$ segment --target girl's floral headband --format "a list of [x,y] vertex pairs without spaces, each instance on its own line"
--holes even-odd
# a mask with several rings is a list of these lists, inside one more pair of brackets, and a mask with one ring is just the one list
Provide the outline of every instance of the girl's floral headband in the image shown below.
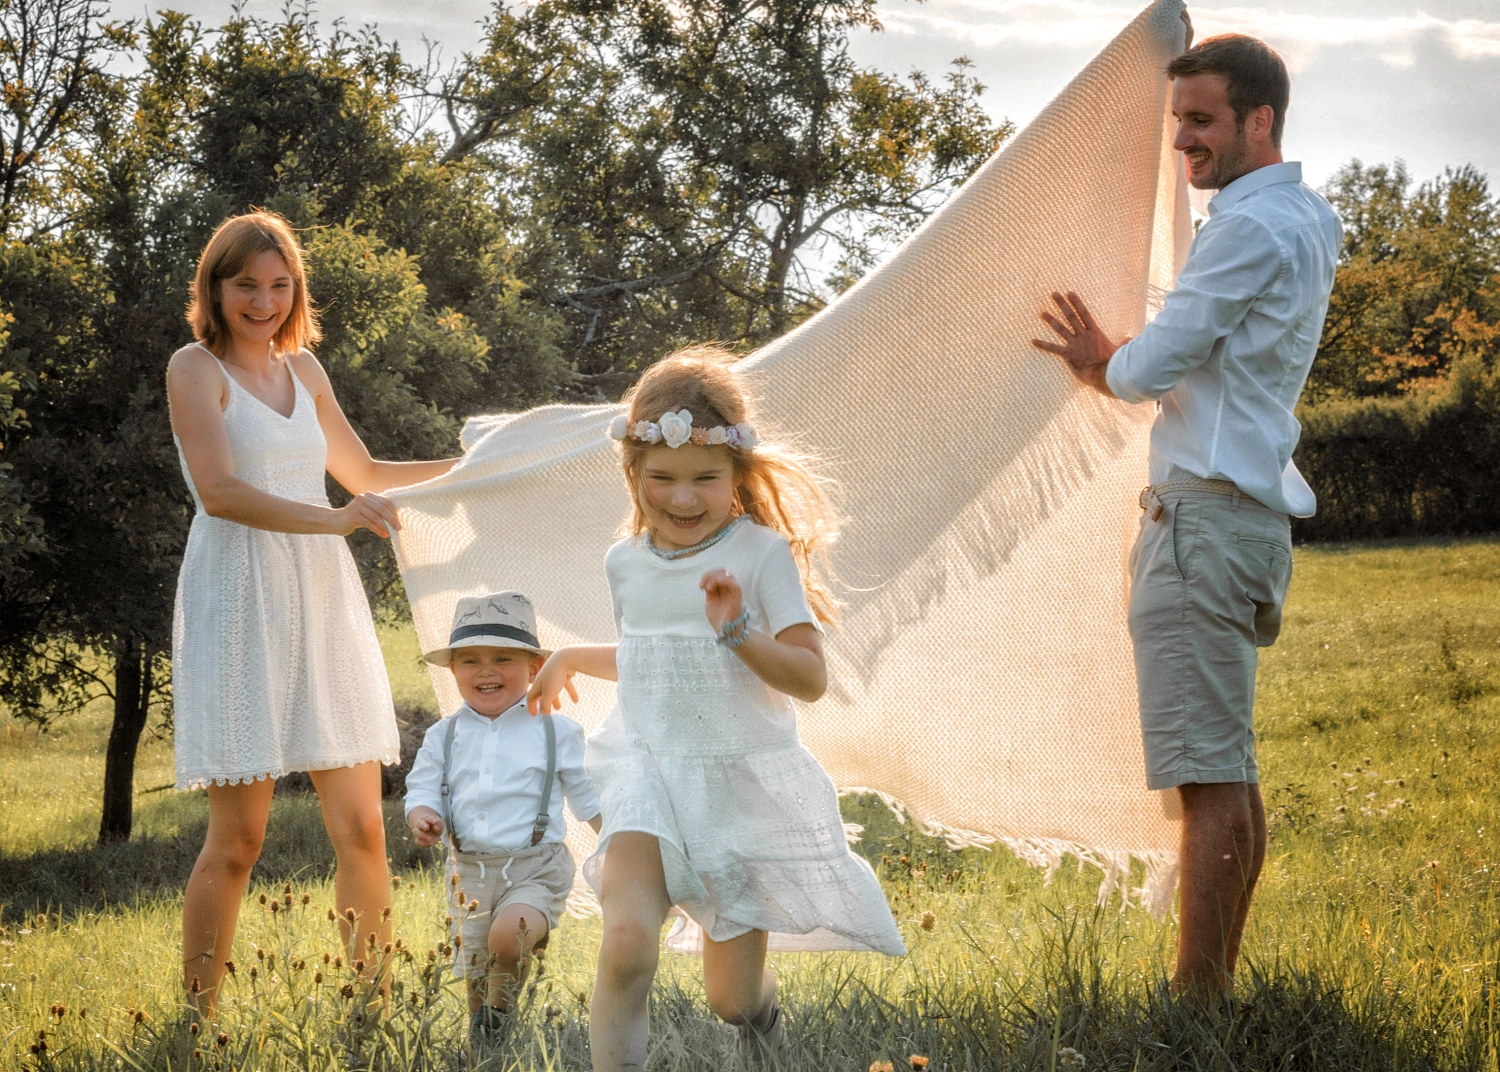
[[649,444],[663,443],[674,449],[690,442],[696,446],[723,445],[748,451],[760,444],[760,439],[754,427],[747,423],[707,428],[693,427],[691,412],[685,408],[676,412],[667,411],[658,421],[638,420],[632,424],[626,415],[616,415],[607,432],[612,439],[620,441],[630,438]]

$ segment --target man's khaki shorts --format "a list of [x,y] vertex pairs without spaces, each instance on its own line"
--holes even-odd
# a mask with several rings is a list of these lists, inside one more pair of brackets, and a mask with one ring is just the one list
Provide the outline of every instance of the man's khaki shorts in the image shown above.
[[[574,881],[575,865],[571,852],[563,842],[546,842],[511,854],[449,853],[449,912],[454,917],[453,934],[462,940],[455,957],[455,976],[462,977],[472,972],[485,973],[489,958],[488,935],[495,918],[509,906],[521,903],[545,915],[549,931],[557,926]],[[478,907],[471,910],[467,905],[477,899]],[[457,885],[450,881],[457,874]]]
[[1157,790],[1193,783],[1258,782],[1252,720],[1258,647],[1271,646],[1280,630],[1282,607],[1292,568],[1289,518],[1236,491],[1232,484],[1220,483],[1222,490],[1172,489],[1169,482],[1143,493],[1141,528],[1131,556],[1130,632],[1133,639],[1148,787]]

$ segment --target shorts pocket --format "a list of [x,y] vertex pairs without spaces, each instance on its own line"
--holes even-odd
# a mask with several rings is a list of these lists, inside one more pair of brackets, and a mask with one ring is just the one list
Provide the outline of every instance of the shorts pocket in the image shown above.
[[1258,647],[1267,647],[1274,643],[1281,629],[1283,604],[1291,575],[1291,553],[1289,542],[1261,534],[1235,534],[1236,566],[1247,594],[1254,605],[1253,630],[1254,644]]
[[1184,582],[1191,578],[1201,530],[1201,503],[1192,497],[1185,496],[1170,504],[1165,520],[1170,527],[1168,545],[1172,553],[1175,572]]
[[1275,537],[1241,533],[1235,535],[1236,542],[1241,544],[1258,545],[1271,549],[1283,555],[1289,554],[1290,550],[1285,542]]

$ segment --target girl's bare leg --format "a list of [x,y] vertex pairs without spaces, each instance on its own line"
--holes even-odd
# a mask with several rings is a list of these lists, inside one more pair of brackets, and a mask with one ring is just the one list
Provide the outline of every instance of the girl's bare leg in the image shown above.
[[606,851],[601,888],[604,927],[590,1012],[590,1039],[595,1072],[639,1072],[644,1067],[648,1040],[648,995],[658,960],[661,931],[670,907],[658,841],[654,836],[636,832],[623,832],[612,835]]
[[[309,772],[320,799],[325,826],[336,855],[335,897],[341,920],[341,931],[353,961],[364,960],[373,972],[383,960],[382,948],[392,933],[387,911],[391,903],[391,888],[386,856],[384,824],[381,806],[379,763],[369,762],[350,767]],[[352,908],[357,921],[353,927],[347,922],[346,914]]]
[[217,991],[230,955],[240,907],[251,871],[261,852],[275,781],[266,779],[239,785],[211,785],[207,787],[210,815],[205,841],[185,889],[183,917],[183,953],[184,987],[201,1012],[211,1014],[217,1006]]
[[732,1025],[758,1024],[768,1012],[776,993],[775,977],[765,966],[767,935],[766,931],[754,930],[723,943],[704,938],[703,961],[705,990],[709,1005],[716,1015]]

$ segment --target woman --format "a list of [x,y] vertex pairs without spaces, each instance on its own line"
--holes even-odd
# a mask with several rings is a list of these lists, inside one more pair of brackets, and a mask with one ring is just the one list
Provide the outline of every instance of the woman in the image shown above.
[[[400,526],[391,503],[377,492],[439,476],[457,460],[399,463],[373,460],[342,412],[323,367],[307,348],[320,338],[297,240],[284,218],[257,211],[229,219],[212,236],[198,264],[188,316],[196,341],[173,354],[166,373],[174,436],[196,508],[178,583],[173,645],[176,773],[178,789],[206,788],[211,809],[206,839],[184,894],[184,982],[200,1008],[211,1011],[230,952],[240,904],[264,835],[275,779],[291,770],[310,772],[337,860],[336,897],[341,917],[352,909],[358,924],[345,929],[353,960],[387,938],[390,891],[380,799],[380,764],[399,760],[399,742],[390,692],[370,612],[344,536],[362,527],[384,538]],[[345,507],[332,509],[324,493],[324,469],[355,496]]]

